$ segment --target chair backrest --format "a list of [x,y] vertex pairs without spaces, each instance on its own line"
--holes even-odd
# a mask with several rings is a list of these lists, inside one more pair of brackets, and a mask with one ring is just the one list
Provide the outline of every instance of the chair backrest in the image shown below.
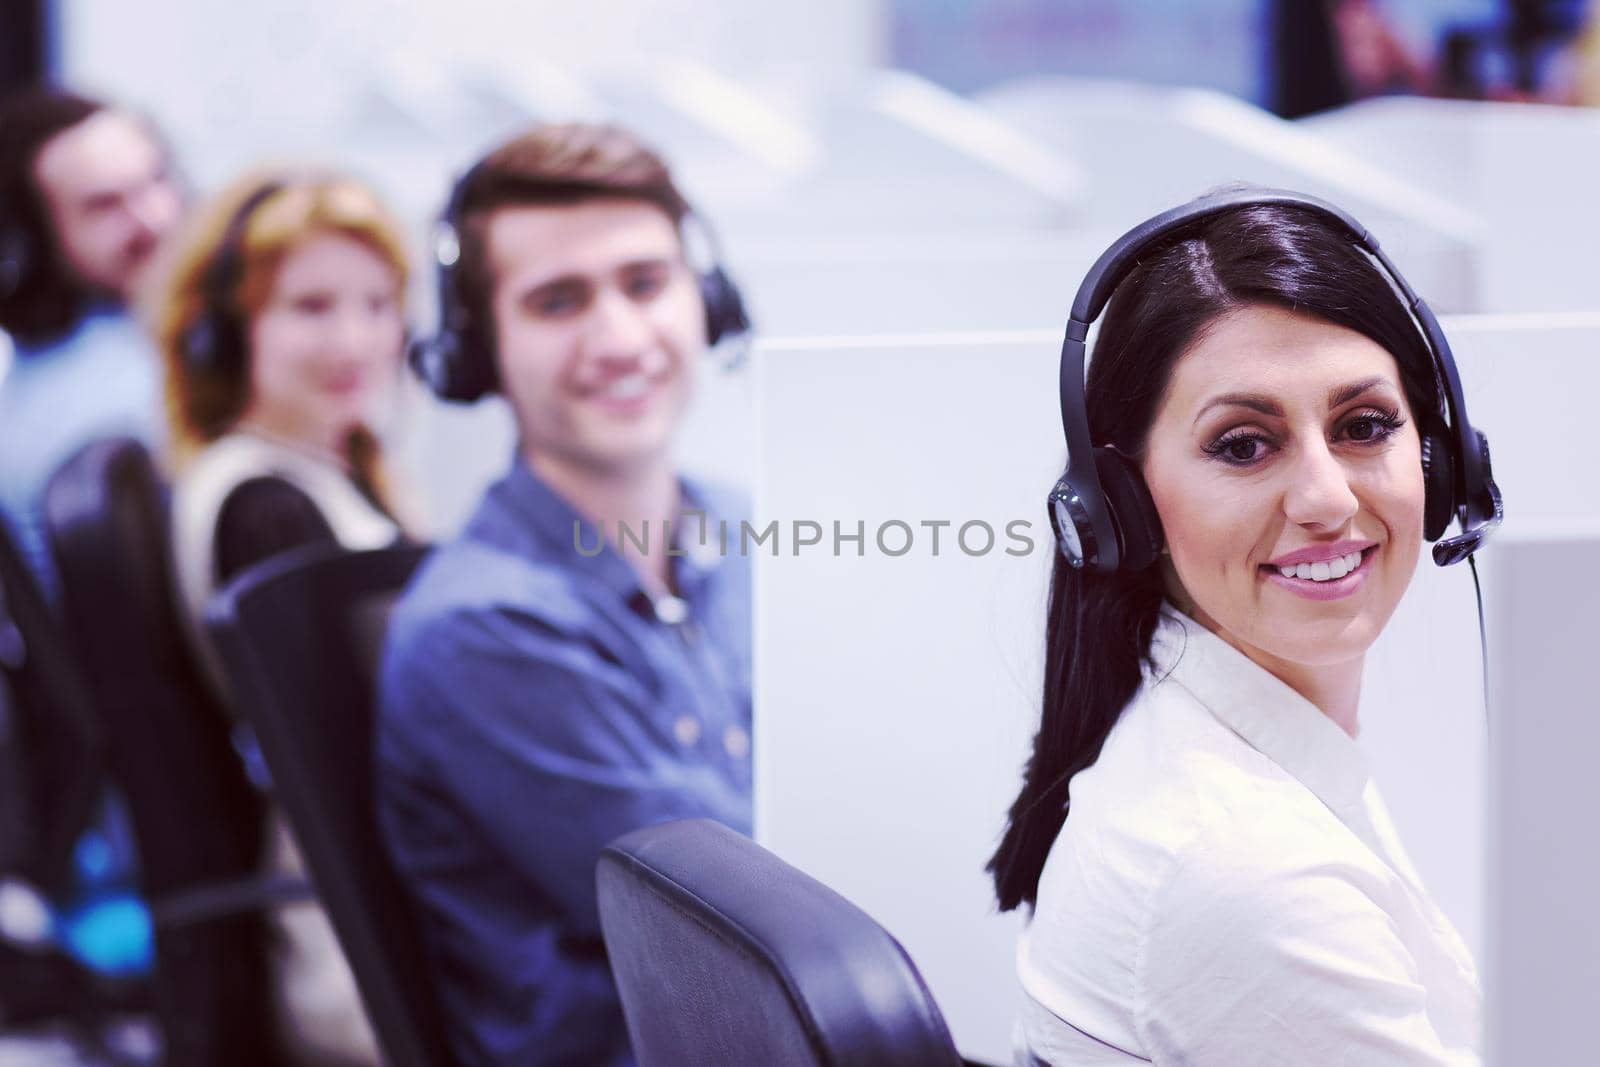
[[[29,769],[22,747],[18,714],[9,677],[0,670],[0,876],[15,871],[28,862],[28,838],[34,825],[33,806],[29,797]],[[9,626],[0,608],[0,631]],[[0,650],[0,661],[5,653]]]
[[263,806],[232,743],[230,716],[202,678],[185,632],[173,586],[166,490],[144,445],[130,438],[96,440],[75,454],[51,477],[42,500],[46,532],[61,578],[61,614],[66,631],[86,665],[94,698],[103,718],[117,782],[125,792],[139,842],[145,890],[152,898],[208,880],[250,874],[259,863]]
[[143,444],[120,437],[90,443],[52,475],[43,497],[44,524],[60,577],[62,624],[82,661],[106,742],[108,765],[127,807],[139,850],[141,888],[156,914],[157,1007],[163,1024],[168,1064],[272,1063],[277,1050],[268,965],[269,935],[260,915],[247,908],[196,923],[168,923],[161,920],[163,902],[255,878],[261,862],[264,805],[231,741],[231,716],[211,692],[190,649],[172,584],[166,490]]
[[68,644],[4,524],[0,522],[0,669],[8,699],[6,744],[12,755],[12,772],[22,777],[7,781],[6,794],[22,810],[9,813],[18,835],[5,842],[5,873],[15,873],[50,893],[64,888],[72,872],[72,855],[77,839],[91,821],[105,786],[104,741],[82,664]]
[[711,820],[685,820],[652,826],[620,837],[602,852],[597,871],[600,919],[639,1067],[709,1063],[745,1063],[776,1067],[957,1067],[961,1062],[939,1009],[902,946],[875,921],[844,898],[737,833]]
[[374,671],[388,609],[427,551],[422,547],[404,547],[351,553],[324,544],[287,552],[245,572],[217,594],[206,618],[236,703],[253,724],[278,797],[290,821],[314,882],[354,973],[369,1016],[390,1067],[431,1067],[451,1063],[408,896],[388,860],[375,815],[372,758]]

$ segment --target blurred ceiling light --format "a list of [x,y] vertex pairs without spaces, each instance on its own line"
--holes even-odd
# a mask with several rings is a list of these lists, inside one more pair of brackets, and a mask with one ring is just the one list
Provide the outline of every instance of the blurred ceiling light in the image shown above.
[[611,116],[611,109],[606,106],[590,82],[562,66],[545,62],[524,62],[501,65],[485,79],[486,84],[503,97],[542,120],[551,121],[602,121]]
[[463,96],[460,85],[446,75],[439,65],[416,56],[394,55],[382,62],[372,86],[373,96],[422,130],[437,138],[444,138],[471,118],[469,101]]
[[911,73],[885,70],[874,77],[868,97],[871,108],[892,117],[1014,179],[1053,200],[1074,209],[1082,208],[1089,183],[1084,171],[1071,158],[1024,135],[976,103]]
[[744,151],[785,176],[796,177],[817,168],[821,155],[820,143],[813,133],[784,114],[754,91],[695,62],[676,61],[663,64],[654,71],[655,86],[666,103],[738,145]]
[[1198,89],[1177,91],[1174,102],[1180,119],[1186,124],[1325,183],[1398,215],[1424,224],[1467,245],[1481,243],[1485,236],[1483,220],[1433,191],[1420,188],[1322,139],[1317,135],[1254,106],[1218,92]]

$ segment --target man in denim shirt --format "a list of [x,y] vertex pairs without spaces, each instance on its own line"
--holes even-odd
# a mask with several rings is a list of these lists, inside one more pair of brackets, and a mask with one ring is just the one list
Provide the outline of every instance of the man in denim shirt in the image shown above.
[[598,853],[616,835],[661,820],[706,816],[750,832],[750,570],[737,549],[721,552],[721,522],[737,530],[742,507],[679,477],[670,452],[707,341],[743,331],[743,315],[732,287],[687,263],[681,232],[688,209],[661,160],[631,136],[612,127],[543,126],[491,152],[461,180],[451,198],[439,250],[443,333],[419,354],[420,368],[443,396],[463,401],[496,390],[509,400],[519,428],[519,444],[509,473],[489,490],[462,534],[428,559],[392,616],[381,676],[377,755],[380,817],[390,849],[417,908],[451,1042],[462,1064],[626,1064],[632,1060],[601,937],[593,884]]

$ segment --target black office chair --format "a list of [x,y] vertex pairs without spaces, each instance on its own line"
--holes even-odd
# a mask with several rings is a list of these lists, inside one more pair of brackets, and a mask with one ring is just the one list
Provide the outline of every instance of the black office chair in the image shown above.
[[[36,774],[29,748],[33,709],[24,708],[12,692],[11,671],[21,666],[28,651],[18,629],[6,613],[3,585],[0,581],[0,749],[0,879],[36,887],[42,842],[57,838],[74,841],[82,826],[65,829],[52,818],[60,810],[35,794]],[[57,947],[36,941],[34,930],[0,929],[0,1029],[79,1013],[88,1001],[87,975]],[[22,941],[12,941],[12,935],[21,935]]]
[[49,610],[8,531],[0,523],[0,666],[9,699],[8,743],[19,778],[7,782],[7,793],[21,810],[12,812],[18,836],[7,835],[5,873],[17,875],[52,896],[65,888],[71,876],[74,846],[93,818],[106,785],[105,743],[82,666]]
[[313,545],[277,556],[240,575],[213,600],[207,619],[237,704],[252,723],[273,778],[276,795],[287,814],[316,887],[351,966],[375,1032],[390,1067],[440,1067],[451,1063],[406,892],[390,865],[375,817],[371,747],[375,671],[388,609],[427,551],[419,546],[350,553],[329,545]]
[[956,1067],[962,1063],[938,1007],[906,952],[881,926],[847,900],[734,831],[710,820],[682,820],[643,829],[620,837],[602,852],[597,871],[600,916],[607,949],[639,1067],[709,1064],[759,1064],[770,1067]]
[[[0,522],[0,691],[4,698],[6,780],[0,791],[7,808],[5,838],[0,850],[0,876],[15,879],[50,899],[60,900],[76,883],[75,854],[79,841],[96,820],[109,780],[107,740],[84,666],[46,604],[15,544]],[[69,955],[60,944],[28,938],[18,943],[0,934],[0,1027],[42,1025],[58,1029],[84,1060],[115,1065],[129,1062],[114,1041],[117,1019],[152,1011],[152,984],[141,977],[112,977],[100,974]]]
[[[30,785],[31,776],[20,732],[19,712],[8,675],[0,669],[0,874],[16,871],[28,862],[29,841],[35,822]],[[0,591],[0,663],[4,663],[6,656],[5,642],[16,641],[9,618],[4,613],[4,594]],[[20,642],[12,647],[20,649]]]
[[83,661],[114,781],[125,799],[140,854],[141,888],[151,908],[156,950],[156,996],[170,1066],[282,1064],[268,970],[270,935],[263,910],[309,898],[308,885],[260,876],[264,806],[230,740],[231,717],[213,696],[193,657],[174,596],[165,489],[144,446],[133,439],[110,439],[86,445],[53,475],[43,497],[44,522],[61,580],[61,617],[75,650]]

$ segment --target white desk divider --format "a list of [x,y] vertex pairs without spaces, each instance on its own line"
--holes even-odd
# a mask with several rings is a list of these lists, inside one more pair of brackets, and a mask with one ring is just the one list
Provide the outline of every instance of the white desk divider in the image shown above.
[[1486,920],[1490,934],[1484,966],[1488,996],[1488,1063],[1581,1063],[1592,1056],[1594,1011],[1600,999],[1600,914],[1593,905],[1600,885],[1600,849],[1594,848],[1594,818],[1600,810],[1600,775],[1596,774],[1595,755],[1600,749],[1600,697],[1596,696],[1593,664],[1600,630],[1600,572],[1592,563],[1600,552],[1600,521],[1519,531],[1494,548],[1490,589],[1491,695],[1488,853],[1491,861]]
[[1385,97],[1304,119],[1296,124],[1359,157],[1379,161],[1396,176],[1449,199],[1483,220],[1478,257],[1478,310],[1492,312],[1554,312],[1600,308],[1600,293],[1592,267],[1595,246],[1600,243],[1600,212],[1596,212],[1593,176],[1600,167],[1600,113],[1596,109]]
[[1324,197],[1346,208],[1372,229],[1406,271],[1409,279],[1441,311],[1469,311],[1477,309],[1477,250],[1484,228],[1474,211],[1452,203],[1435,190],[1390,171],[1381,155],[1356,153],[1252,105],[1212,91],[1089,79],[1044,77],[1003,85],[979,94],[977,99],[1014,127],[1071,155],[1088,171],[1092,196],[1086,208],[1098,222],[1128,220],[1125,226],[1219,185],[1242,181],[1295,189]]

